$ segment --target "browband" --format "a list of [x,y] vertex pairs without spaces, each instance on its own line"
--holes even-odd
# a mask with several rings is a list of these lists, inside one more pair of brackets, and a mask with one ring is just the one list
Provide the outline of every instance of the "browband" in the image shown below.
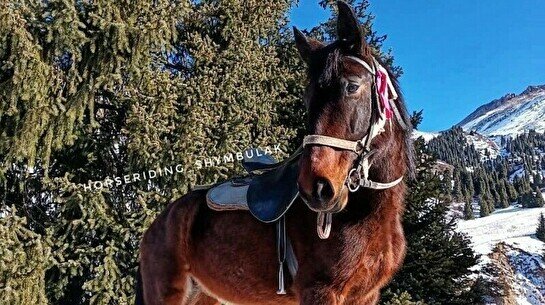
[[372,75],[374,75],[376,74],[375,69],[370,66],[366,62],[359,58],[354,56],[345,56],[345,58],[347,58],[357,62],[358,63],[368,70]]

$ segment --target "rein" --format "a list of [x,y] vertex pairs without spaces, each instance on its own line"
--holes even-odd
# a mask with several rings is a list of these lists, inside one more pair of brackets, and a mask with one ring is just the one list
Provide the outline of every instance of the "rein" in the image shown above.
[[[381,190],[392,188],[402,181],[403,176],[393,181],[385,183],[373,181],[369,179],[369,171],[371,164],[370,159],[377,150],[371,149],[371,143],[374,138],[383,132],[387,122],[391,123],[392,116],[395,116],[401,127],[406,130],[407,126],[403,120],[399,111],[394,101],[399,98],[385,68],[380,65],[374,58],[372,67],[361,59],[353,56],[347,56],[345,57],[361,65],[373,75],[372,92],[375,96],[378,104],[379,114],[379,120],[371,125],[369,131],[362,139],[356,141],[352,141],[324,135],[308,135],[303,138],[303,147],[310,145],[319,145],[332,147],[341,149],[351,151],[357,154],[357,165],[350,170],[342,187],[346,186],[350,192],[355,192],[362,188]],[[331,229],[332,213],[322,212],[318,212],[317,229],[318,236],[322,239],[328,239]]]

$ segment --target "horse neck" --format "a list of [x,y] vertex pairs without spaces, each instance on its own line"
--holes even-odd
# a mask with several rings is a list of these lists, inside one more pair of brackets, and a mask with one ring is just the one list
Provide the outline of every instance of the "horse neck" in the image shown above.
[[[391,188],[384,190],[361,189],[354,193],[350,194],[349,201],[347,208],[350,210],[350,214],[354,216],[356,220],[360,220],[372,214],[376,216],[387,217],[390,219],[396,219],[400,216],[403,209],[403,199],[406,188],[404,180],[399,184]],[[378,151],[373,161],[369,171],[369,178],[374,181],[381,182],[390,182],[406,174],[407,170],[407,157],[405,153],[407,148],[401,130],[394,128],[377,137],[377,143]]]

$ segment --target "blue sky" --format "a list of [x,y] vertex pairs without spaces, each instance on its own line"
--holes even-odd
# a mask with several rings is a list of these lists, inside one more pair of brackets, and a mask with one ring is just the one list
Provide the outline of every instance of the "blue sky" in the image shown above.
[[[375,16],[375,30],[388,36],[385,46],[393,49],[397,64],[403,66],[404,74],[400,80],[403,91],[410,110],[424,109],[424,121],[420,127],[421,130],[432,131],[444,130],[457,123],[479,106],[508,93],[520,93],[529,85],[545,84],[545,0],[485,0],[461,1],[447,0],[436,1],[424,0],[371,0],[370,10]],[[292,24],[303,29],[313,27],[328,17],[331,12],[321,9],[317,1],[301,0],[298,7],[292,9],[290,16]]]

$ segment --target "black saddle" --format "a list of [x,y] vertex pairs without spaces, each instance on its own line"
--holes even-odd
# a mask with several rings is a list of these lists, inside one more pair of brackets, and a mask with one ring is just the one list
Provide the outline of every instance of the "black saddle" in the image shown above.
[[249,210],[254,217],[260,221],[267,223],[275,222],[283,216],[297,197],[298,195],[297,181],[298,169],[298,163],[300,155],[300,150],[284,161],[279,162],[273,157],[264,153],[263,151],[256,150],[256,155],[251,158],[245,158],[242,163],[243,167],[247,170],[248,175],[244,177],[234,178],[228,181],[216,185],[209,190],[207,194],[207,200],[208,204],[212,209],[220,211],[229,210]]
[[276,221],[285,214],[298,195],[297,179],[298,173],[298,158],[290,158],[282,163],[274,164],[267,163],[251,164],[255,167],[265,171],[264,172],[252,178],[249,184],[247,195],[247,199],[248,207],[253,216],[259,220],[267,223]]

